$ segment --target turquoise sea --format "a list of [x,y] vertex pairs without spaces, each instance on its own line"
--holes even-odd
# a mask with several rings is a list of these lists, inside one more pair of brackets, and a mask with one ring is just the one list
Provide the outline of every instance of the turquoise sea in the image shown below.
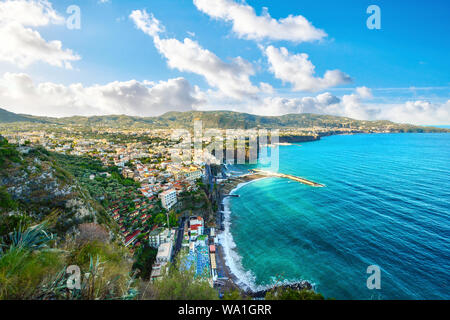
[[[316,290],[328,297],[339,299],[450,299],[450,134],[363,134],[325,137],[320,141],[280,147],[280,172],[301,176],[326,185],[326,188],[313,188],[282,178],[269,178],[255,181],[242,186],[234,191],[241,196],[227,200],[227,231],[221,237],[227,256],[227,263],[242,285],[257,290],[277,281],[292,281],[307,280],[315,284]],[[370,264],[381,267],[381,290],[369,290],[365,284],[369,275],[365,272]]]

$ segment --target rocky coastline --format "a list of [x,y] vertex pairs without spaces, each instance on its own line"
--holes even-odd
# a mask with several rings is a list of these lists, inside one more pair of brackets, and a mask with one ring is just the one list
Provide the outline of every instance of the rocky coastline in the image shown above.
[[[223,283],[222,289],[221,291],[238,290],[241,294],[242,297],[256,299],[263,299],[268,292],[274,289],[283,288],[291,288],[297,290],[307,289],[309,290],[313,289],[313,285],[307,281],[302,281],[294,283],[284,284],[286,283],[276,283],[266,289],[257,291],[253,291],[240,285],[240,281],[231,271],[226,262],[227,257],[225,255],[224,249],[220,243],[217,245],[217,262],[221,267],[226,279]],[[235,188],[242,184],[251,182],[256,180],[268,178],[267,176],[259,174],[248,173],[240,176],[230,177],[220,184],[220,191],[221,197],[220,212],[223,212],[224,208],[223,200],[226,196],[230,195]],[[220,232],[224,232],[223,224],[221,230]]]

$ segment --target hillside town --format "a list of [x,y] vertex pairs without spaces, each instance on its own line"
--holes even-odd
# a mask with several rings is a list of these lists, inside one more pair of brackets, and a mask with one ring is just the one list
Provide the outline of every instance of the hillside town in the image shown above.
[[[186,259],[185,268],[194,268],[196,276],[207,278],[212,286],[217,277],[215,247],[217,240],[213,226],[207,227],[203,216],[189,215],[194,210],[186,210],[186,203],[182,204],[187,195],[195,194],[205,179],[205,163],[186,162],[180,163],[171,161],[171,148],[175,143],[167,139],[167,133],[159,130],[138,132],[116,131],[110,129],[103,132],[96,132],[91,135],[70,130],[51,132],[47,129],[25,132],[5,132],[4,134],[10,142],[23,146],[42,146],[48,151],[63,155],[92,159],[99,162],[106,168],[114,168],[126,183],[126,187],[121,186],[116,190],[110,190],[111,196],[99,193],[98,200],[106,201],[107,214],[116,223],[120,240],[132,253],[144,246],[148,246],[158,251],[152,267],[151,279],[155,280],[162,276],[167,264],[173,261],[179,252]],[[110,172],[93,172],[80,178],[89,185],[93,185],[112,178]]]
[[[26,125],[0,128],[0,133],[12,143],[20,146],[26,151],[27,146],[41,146],[50,152],[69,158],[64,160],[77,164],[75,174],[97,201],[101,202],[111,220],[115,223],[117,236],[120,242],[133,253],[138,252],[140,248],[150,247],[158,252],[151,268],[151,279],[157,279],[162,276],[166,265],[174,260],[174,256],[181,255],[185,261],[184,268],[194,268],[196,276],[206,278],[212,284],[224,277],[223,267],[219,269],[216,254],[217,238],[215,232],[216,222],[214,218],[205,216],[206,211],[215,212],[217,208],[206,209],[208,200],[200,186],[210,183],[205,168],[205,162],[189,157],[184,157],[182,161],[172,159],[173,154],[179,152],[178,141],[171,139],[173,129],[132,129],[105,127],[101,128],[77,126]],[[343,126],[331,132],[325,128],[292,128],[280,130],[280,143],[315,141],[328,134],[348,134],[359,133],[356,129]],[[77,162],[84,158],[88,170],[79,170]],[[211,137],[202,137],[203,147],[212,142]],[[225,130],[218,130],[225,137]],[[211,193],[213,188],[205,188]],[[225,138],[221,142],[226,143]]]

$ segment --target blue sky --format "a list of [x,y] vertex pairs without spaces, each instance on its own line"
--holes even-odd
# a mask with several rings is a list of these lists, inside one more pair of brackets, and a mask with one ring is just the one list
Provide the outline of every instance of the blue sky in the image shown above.
[[[450,61],[448,57],[450,42],[444,35],[450,34],[450,20],[448,16],[450,5],[449,1],[376,1],[382,12],[382,30],[369,30],[366,26],[366,8],[375,1],[337,1],[320,0],[316,1],[247,1],[259,14],[263,7],[268,7],[272,18],[283,18],[290,14],[302,14],[316,26],[326,31],[330,37],[321,42],[294,44],[284,41],[276,42],[289,49],[308,53],[316,66],[319,74],[330,68],[342,69],[356,80],[350,87],[365,85],[372,88],[450,86]],[[188,37],[187,31],[195,33],[195,39],[222,58],[241,56],[250,61],[256,61],[261,58],[261,53],[255,42],[239,39],[233,36],[228,23],[213,20],[195,8],[191,0],[111,1],[102,5],[95,0],[72,1],[56,1],[53,6],[61,13],[71,4],[78,4],[82,10],[82,30],[72,31],[62,28],[55,30],[43,30],[42,34],[50,38],[63,39],[66,47],[75,48],[84,60],[76,66],[92,71],[80,73],[73,78],[91,84],[131,78],[157,80],[179,75],[182,73],[170,70],[147,36],[138,32],[128,17],[132,10],[143,9],[153,13],[166,27],[170,35],[178,39]],[[271,76],[263,72],[259,77],[267,81],[272,81],[274,86],[282,87],[281,81],[273,81]]]
[[[11,58],[0,59],[0,74],[26,74],[36,86],[44,82],[70,87],[73,83],[80,83],[86,88],[133,80],[142,83],[146,81],[158,82],[182,78],[200,94],[202,103],[195,103],[194,109],[234,109],[263,114],[274,114],[312,111],[372,119],[384,117],[401,122],[403,114],[418,111],[417,115],[404,121],[426,124],[449,122],[450,76],[450,37],[449,2],[444,0],[428,1],[373,1],[355,0],[333,1],[329,0],[301,1],[248,0],[243,4],[238,0],[219,0],[253,8],[255,16],[262,16],[266,7],[271,18],[280,21],[290,15],[304,17],[316,29],[324,31],[327,35],[311,41],[296,41],[266,37],[251,39],[233,31],[233,23],[230,19],[215,18],[194,4],[194,0],[131,0],[111,0],[101,4],[99,0],[63,0],[50,2],[53,10],[63,17],[67,17],[66,8],[70,5],[78,5],[81,10],[81,30],[69,30],[62,24],[45,24],[37,26],[25,26],[38,32],[45,41],[60,40],[64,49],[69,49],[81,58],[71,62],[72,70],[38,60],[23,66],[11,62]],[[230,96],[221,92],[222,86],[212,84],[202,72],[185,71],[181,66],[171,68],[168,64],[170,57],[164,56],[156,46],[153,38],[138,28],[130,15],[135,10],[153,15],[166,30],[157,35],[162,39],[175,39],[182,42],[185,37],[190,39],[225,63],[231,63],[232,59],[240,57],[251,65],[254,70],[247,76],[253,87],[260,87],[261,82],[269,84],[273,89],[269,92],[252,93],[247,97]],[[310,90],[304,90],[301,77],[297,82],[286,80],[289,75],[276,76],[265,50],[271,46],[276,50],[286,48],[289,57],[305,53],[309,62],[315,67],[314,78],[324,77],[326,70],[337,70],[351,78],[351,82],[342,80]],[[381,10],[381,30],[369,30],[366,25],[368,5],[377,4]],[[341,101],[332,107],[307,104],[306,98],[315,98],[326,93]],[[17,111],[51,115],[53,109],[31,110],[16,107]],[[129,108],[134,114],[155,115],[142,109],[136,110]],[[358,96],[357,88],[368,88],[371,93]],[[277,99],[289,99],[290,107],[284,108]],[[14,105],[14,100],[0,98],[0,103]],[[390,112],[375,110],[381,103]],[[423,122],[424,112],[433,113]],[[213,8],[215,0],[210,0],[207,6]],[[70,115],[70,109],[63,113],[54,115]],[[358,104],[358,110],[351,110],[353,104]],[[258,104],[265,104],[264,108],[258,109]],[[30,1],[39,4],[42,0]],[[4,106],[10,110],[15,106]],[[159,114],[165,110],[157,108]],[[112,113],[123,111],[112,109]]]

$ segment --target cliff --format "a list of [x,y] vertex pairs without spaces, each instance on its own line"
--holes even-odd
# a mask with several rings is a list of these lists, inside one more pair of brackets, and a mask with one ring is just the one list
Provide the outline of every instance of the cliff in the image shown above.
[[16,216],[25,217],[33,223],[39,223],[44,220],[52,220],[53,227],[51,231],[61,235],[74,234],[78,225],[88,222],[97,222],[96,202],[92,200],[88,192],[82,188],[71,174],[61,167],[57,160],[45,149],[26,146],[18,147],[10,144],[4,139],[0,138],[0,186],[3,196],[9,200],[8,205],[0,206],[0,220],[7,216]]

